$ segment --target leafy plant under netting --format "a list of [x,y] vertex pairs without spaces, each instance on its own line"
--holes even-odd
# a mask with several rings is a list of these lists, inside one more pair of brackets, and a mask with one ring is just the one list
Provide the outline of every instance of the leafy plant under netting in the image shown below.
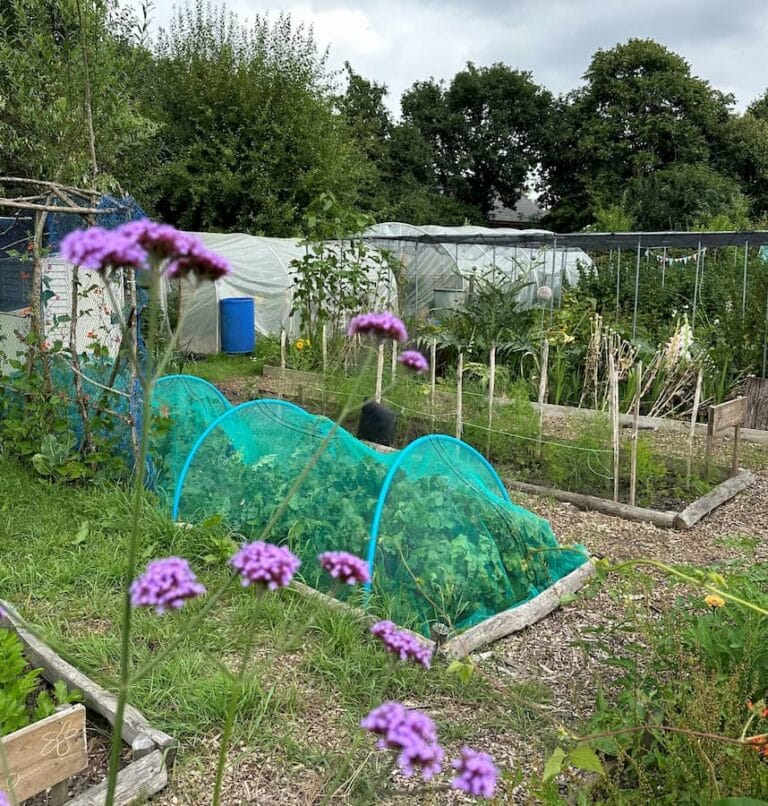
[[[547,521],[511,503],[495,471],[472,447],[445,435],[425,436],[398,453],[379,454],[330,421],[283,401],[258,400],[235,407],[200,428],[216,406],[216,395],[200,379],[170,378],[158,385],[155,400],[164,424],[155,447],[160,492],[173,501],[173,517],[189,523],[219,516],[246,540],[257,539],[307,465],[314,462],[285,511],[278,516],[268,539],[288,545],[302,560],[302,577],[311,586],[327,591],[334,582],[317,566],[317,553],[341,549],[369,559],[373,576],[373,604],[396,620],[428,632],[429,624],[438,620],[460,630],[534,596],[586,561],[583,550],[559,548]],[[193,394],[176,394],[175,385],[200,388]],[[181,468],[178,459],[186,450],[187,456]]]

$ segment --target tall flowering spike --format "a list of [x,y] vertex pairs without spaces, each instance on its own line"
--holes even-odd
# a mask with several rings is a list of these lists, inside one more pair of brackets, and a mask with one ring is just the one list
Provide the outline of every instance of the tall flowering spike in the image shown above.
[[64,258],[74,264],[101,272],[105,272],[111,269],[124,267],[145,268],[148,255],[146,251],[134,238],[125,235],[116,230],[107,230],[100,227],[93,227],[86,230],[76,230],[68,234],[61,242],[60,251]]
[[348,585],[365,584],[371,581],[368,565],[364,560],[350,553],[342,551],[330,551],[318,554],[318,560],[322,568],[339,581]]
[[451,787],[475,796],[490,798],[494,795],[499,774],[498,768],[494,765],[492,757],[486,753],[474,750],[468,747],[463,747],[461,757],[453,761],[452,765],[457,772],[457,776],[451,782]]
[[391,621],[381,621],[370,627],[370,632],[382,641],[387,651],[397,656],[403,661],[412,660],[426,668],[430,668],[433,651],[430,647],[420,641],[412,634],[400,629]]
[[408,369],[419,375],[429,370],[429,364],[426,358],[420,352],[413,350],[409,350],[402,353],[398,358],[398,362]]
[[399,752],[397,762],[406,778],[411,776],[416,768],[420,769],[425,781],[440,771],[444,754],[442,747],[437,742],[437,735],[434,723],[426,714],[417,710],[409,710],[399,702],[386,702],[371,711],[361,722],[361,727],[381,737],[377,743],[379,749]]
[[179,279],[192,275],[199,280],[215,281],[231,273],[231,266],[225,258],[205,248],[201,244],[192,247],[188,253],[175,259],[169,264],[165,273],[168,278]]
[[188,254],[192,248],[202,248],[202,243],[195,237],[182,232],[169,225],[153,222],[148,219],[134,220],[118,227],[115,231],[135,242],[158,259],[170,258]]
[[186,600],[205,594],[206,589],[197,579],[186,560],[178,557],[172,557],[150,562],[146,572],[132,583],[130,590],[132,607],[155,607],[157,613],[162,614],[168,610],[181,608]]
[[389,338],[401,343],[406,342],[408,338],[407,331],[402,321],[391,313],[385,312],[375,312],[355,316],[350,322],[348,328],[348,336],[360,335],[373,337],[379,339],[385,339]]
[[264,585],[272,591],[289,585],[301,562],[289,549],[261,541],[244,545],[230,560],[230,564],[239,572],[243,586],[248,586],[253,583]]

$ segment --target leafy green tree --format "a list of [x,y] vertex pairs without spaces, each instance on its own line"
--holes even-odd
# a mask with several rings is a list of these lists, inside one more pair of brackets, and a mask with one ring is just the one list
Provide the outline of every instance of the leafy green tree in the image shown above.
[[113,187],[117,182],[125,161],[152,134],[152,123],[139,112],[128,85],[134,67],[133,58],[146,29],[129,10],[122,9],[115,0],[65,0],[44,3],[37,0],[1,0],[0,5],[0,173],[30,178],[40,178],[87,186]]
[[294,234],[312,199],[324,192],[332,192],[341,202],[354,202],[367,163],[353,142],[343,118],[335,112],[324,55],[318,53],[312,34],[283,14],[273,20],[258,15],[251,28],[245,28],[233,14],[198,3],[186,7],[160,36],[155,53],[155,62],[145,84],[145,105],[162,127],[156,138],[156,158],[145,172],[143,193],[149,204],[165,218],[191,230],[238,230],[282,236]]
[[726,127],[718,154],[717,164],[720,171],[738,179],[742,190],[749,198],[749,210],[751,218],[758,219],[768,215],[768,111],[763,112],[760,107],[753,104],[746,114],[733,116]]
[[[544,201],[554,208],[551,218],[561,226],[582,227],[593,219],[595,210],[615,203],[631,181],[640,182],[655,172],[680,164],[710,164],[721,143],[729,120],[732,97],[715,90],[705,81],[691,74],[689,65],[683,58],[652,40],[631,39],[609,50],[596,52],[585,74],[585,86],[560,101],[556,109],[562,113],[552,116],[543,163]],[[677,214],[671,210],[660,213],[666,221]],[[672,180],[680,180],[680,173],[665,174]],[[648,222],[638,218],[639,227],[649,226]]]
[[538,161],[542,136],[551,102],[550,94],[532,81],[530,74],[514,70],[500,63],[481,68],[469,63],[464,71],[457,73],[448,87],[431,80],[416,84],[402,96],[403,120],[417,129],[432,149],[432,159],[437,187],[442,194],[475,209],[483,217],[497,199],[511,206],[519,199],[528,175]]

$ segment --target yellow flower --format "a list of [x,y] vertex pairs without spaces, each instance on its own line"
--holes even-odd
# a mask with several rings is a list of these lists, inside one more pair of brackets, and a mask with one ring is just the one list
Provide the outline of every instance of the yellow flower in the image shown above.
[[714,608],[720,608],[725,606],[725,600],[721,597],[717,595],[711,594],[705,597],[704,601],[707,606]]
[[298,339],[295,343],[295,348],[300,351],[304,349],[305,345],[305,343],[303,339]]

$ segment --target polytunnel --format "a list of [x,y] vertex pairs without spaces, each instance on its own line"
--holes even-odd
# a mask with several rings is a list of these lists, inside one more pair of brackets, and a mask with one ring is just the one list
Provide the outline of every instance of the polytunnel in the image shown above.
[[472,226],[448,227],[388,222],[374,225],[364,231],[363,236],[376,248],[389,250],[404,264],[407,284],[404,313],[409,316],[425,310],[449,308],[462,301],[469,290],[474,277],[481,277],[501,283],[521,280],[530,284],[520,292],[519,302],[526,308],[536,304],[536,289],[542,285],[549,285],[559,298],[565,280],[570,287],[578,282],[580,267],[588,267],[593,263],[584,250],[558,242],[556,233],[545,230],[521,230]]
[[[311,414],[289,402],[269,399],[255,400],[227,409],[203,425],[208,414],[187,418],[184,407],[199,405],[188,394],[175,396],[180,408],[169,415],[166,448],[188,453],[180,468],[175,457],[163,477],[174,520],[195,524],[216,515],[247,542],[262,538],[266,525],[273,522],[266,539],[289,546],[302,562],[300,577],[308,584],[326,593],[334,588],[333,581],[317,564],[318,553],[339,549],[367,559],[372,577],[368,604],[399,623],[429,634],[429,625],[440,621],[458,631],[532,598],[586,561],[584,550],[560,548],[547,521],[512,503],[494,468],[472,447],[446,434],[421,437],[399,452],[379,453],[327,419]],[[158,388],[165,397],[154,405],[167,406],[173,384],[188,385],[188,380],[176,377]],[[213,393],[205,398],[216,407]],[[189,425],[176,430],[175,421]],[[356,594],[337,590],[340,597]],[[200,430],[190,445],[193,429]],[[281,503],[293,491],[287,506]]]

